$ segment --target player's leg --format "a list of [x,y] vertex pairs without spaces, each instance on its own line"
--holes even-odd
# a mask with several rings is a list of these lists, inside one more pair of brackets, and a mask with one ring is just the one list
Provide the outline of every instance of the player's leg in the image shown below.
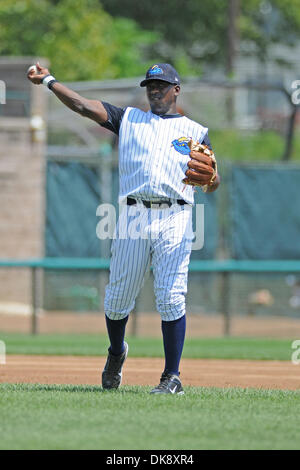
[[177,320],[170,321],[166,321],[162,320],[161,325],[163,338],[163,342],[165,355],[165,367],[164,372],[171,374],[180,375],[179,368],[185,338],[186,326],[186,316],[185,314]]
[[[124,340],[127,321],[129,313],[133,310],[136,298],[143,283],[144,277],[150,265],[150,244],[149,240],[141,237],[135,237],[127,236],[124,224],[129,225],[133,220],[132,216],[127,218],[126,212],[123,211],[118,224],[116,236],[112,244],[112,256],[110,266],[110,274],[109,283],[106,289],[104,304],[106,323],[110,344],[108,352],[108,358],[102,376],[102,381],[103,387],[107,389],[116,388],[120,385],[122,376],[122,367],[128,352],[128,345]],[[147,213],[144,209],[145,217],[145,223],[147,220]]]
[[162,318],[162,330],[165,358],[165,366],[159,386],[152,390],[153,393],[183,393],[183,391],[179,377],[180,373],[179,368],[184,343],[186,327],[185,306],[185,298],[187,290],[188,267],[190,256],[192,243],[190,235],[191,229],[191,211],[187,210],[180,210],[168,218],[162,219],[161,226],[160,235],[158,239],[153,245],[153,256],[152,261],[154,273],[154,282],[157,308]]
[[[124,320],[134,308],[136,298],[141,288],[146,273],[150,266],[150,252],[151,246],[148,236],[143,236],[148,223],[148,215],[147,210],[142,206],[141,210],[135,210],[130,206],[122,211],[117,226],[115,238],[112,243],[111,252],[110,272],[109,283],[106,287],[104,303],[104,307],[105,313],[109,320]],[[135,232],[132,228],[136,219],[139,219],[139,227]]]
[[128,320],[128,314],[125,318],[118,320],[112,320],[105,314],[106,325],[107,331],[109,338],[110,343],[109,350],[114,356],[118,356],[124,352],[125,348],[124,342],[126,325]]

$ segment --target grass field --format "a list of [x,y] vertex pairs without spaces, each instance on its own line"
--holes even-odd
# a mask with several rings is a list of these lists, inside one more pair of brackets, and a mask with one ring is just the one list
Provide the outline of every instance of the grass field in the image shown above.
[[123,387],[120,391],[104,392],[98,387],[75,386],[10,385],[2,384],[0,388],[0,430],[1,436],[0,449],[144,449],[295,449],[299,448],[299,431],[300,393],[296,392],[229,389],[213,389],[187,388],[185,396],[153,396],[148,393],[149,387]]
[[[190,358],[238,359],[277,360],[290,360],[291,356],[291,341],[285,339],[243,338],[235,338],[211,338],[191,339],[187,338],[184,347],[183,357]],[[108,340],[106,335],[70,334],[40,335],[34,336],[23,334],[0,333],[0,339],[6,343],[7,354],[32,354],[55,355],[107,355]],[[163,349],[162,340],[158,338],[127,337],[130,347],[130,353],[131,357],[163,357]]]
[[[145,450],[256,449],[300,449],[299,417],[300,413],[300,391],[226,388],[185,387],[185,396],[154,396],[149,394],[150,387],[122,386],[119,391],[105,392],[98,386],[75,385],[4,384],[0,385],[0,449],[62,449]],[[290,360],[292,341],[248,338],[227,338],[207,339],[187,339],[183,356],[194,358],[259,359],[268,360]],[[89,335],[29,335],[0,333],[0,339],[6,342],[7,354],[106,355],[107,336]],[[161,339],[133,338],[128,338],[131,356],[158,357],[163,355]]]

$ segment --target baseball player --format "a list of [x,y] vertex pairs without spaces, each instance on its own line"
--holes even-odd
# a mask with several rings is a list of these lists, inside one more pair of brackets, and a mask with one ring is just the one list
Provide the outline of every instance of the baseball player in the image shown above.
[[[158,385],[150,391],[154,394],[183,394],[179,368],[185,338],[186,320],[185,297],[187,290],[188,267],[192,246],[191,232],[192,222],[192,206],[194,202],[194,183],[186,184],[189,174],[197,175],[199,185],[205,185],[208,192],[216,190],[220,181],[218,173],[211,177],[210,163],[204,153],[200,155],[201,162],[192,163],[189,142],[193,141],[211,148],[207,128],[178,113],[176,103],[180,90],[180,79],[177,72],[170,64],[158,63],[149,68],[140,86],[145,87],[150,107],[148,112],[132,107],[123,109],[108,103],[84,98],[57,81],[48,70],[37,63],[35,69],[28,72],[28,79],[35,84],[44,84],[70,109],[95,121],[119,136],[119,177],[120,189],[119,198],[124,208],[120,215],[112,245],[109,283],[106,288],[104,306],[107,329],[110,342],[107,360],[102,375],[102,385],[105,390],[116,389],[121,385],[123,365],[128,353],[128,344],[124,341],[126,324],[146,274],[152,264],[157,309],[160,314],[165,358],[165,367]],[[131,236],[129,226],[136,214],[137,210],[143,236]]]

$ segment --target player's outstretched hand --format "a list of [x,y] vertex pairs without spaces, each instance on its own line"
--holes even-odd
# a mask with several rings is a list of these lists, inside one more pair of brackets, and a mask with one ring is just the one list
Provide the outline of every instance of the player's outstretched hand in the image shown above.
[[35,66],[30,66],[27,72],[27,78],[34,84],[41,84],[44,77],[50,74],[49,70],[47,68],[43,67],[37,62]]

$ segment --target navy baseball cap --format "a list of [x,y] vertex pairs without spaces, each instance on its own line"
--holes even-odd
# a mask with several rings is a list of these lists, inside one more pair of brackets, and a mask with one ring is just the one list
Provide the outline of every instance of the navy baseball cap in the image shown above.
[[164,63],[159,63],[161,64],[156,64],[151,67],[147,70],[145,79],[140,83],[140,87],[145,87],[150,80],[159,80],[167,82],[176,85],[180,85],[180,79],[178,74],[176,70],[170,64]]

